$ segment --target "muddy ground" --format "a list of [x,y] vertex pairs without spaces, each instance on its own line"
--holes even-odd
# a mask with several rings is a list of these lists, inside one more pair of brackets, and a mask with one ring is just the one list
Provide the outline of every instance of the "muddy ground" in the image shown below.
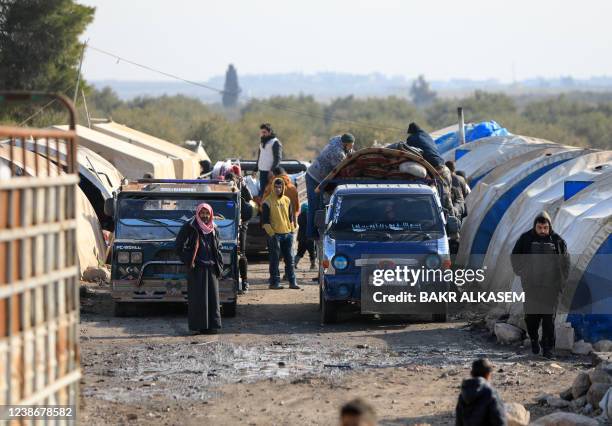
[[522,403],[530,410],[533,419],[549,413],[552,409],[535,405],[535,396],[544,392],[556,393],[568,387],[578,371],[587,367],[588,360],[567,356],[551,361],[530,355],[527,348],[499,346],[469,314],[459,315],[444,324],[429,323],[415,319],[384,320],[354,317],[333,326],[319,326],[318,286],[310,280],[314,273],[299,271],[298,278],[303,290],[268,290],[266,280],[267,264],[261,262],[251,265],[252,291],[241,297],[236,318],[224,318],[223,333],[215,336],[192,336],[188,333],[184,306],[145,305],[131,318],[113,318],[108,285],[88,283],[82,293],[81,340],[83,376],[81,383],[81,423],[89,425],[115,424],[212,425],[267,425],[336,424],[339,406],[358,395],[373,403],[383,425],[454,425],[454,409],[460,382],[468,374],[470,361],[485,354],[495,362],[497,370],[492,380],[505,400]]

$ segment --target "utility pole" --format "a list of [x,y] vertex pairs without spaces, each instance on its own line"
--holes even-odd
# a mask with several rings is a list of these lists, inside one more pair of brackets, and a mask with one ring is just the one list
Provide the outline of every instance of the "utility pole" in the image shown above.
[[81,52],[78,70],[77,79],[76,85],[73,98],[73,104],[76,104],[80,83],[81,73],[84,56],[84,55],[87,45],[88,39],[87,41],[83,43],[82,51]]

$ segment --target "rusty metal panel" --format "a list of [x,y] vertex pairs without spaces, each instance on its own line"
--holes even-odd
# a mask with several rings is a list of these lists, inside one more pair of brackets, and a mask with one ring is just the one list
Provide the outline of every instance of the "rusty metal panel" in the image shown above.
[[[66,107],[70,114],[70,125],[67,131],[0,126],[0,140],[5,140],[0,161],[10,168],[10,178],[0,179],[0,405],[77,405],[79,396],[78,387],[80,376],[79,327],[79,290],[76,243],[76,201],[78,178],[76,159],[77,140],[74,107],[65,97],[39,93],[12,93],[0,92],[0,103],[17,101],[26,102],[48,101],[52,99]],[[42,154],[58,147],[60,143],[67,147],[66,161],[18,148],[19,142],[30,138],[41,143],[36,145]],[[55,425],[63,421],[47,420]]]

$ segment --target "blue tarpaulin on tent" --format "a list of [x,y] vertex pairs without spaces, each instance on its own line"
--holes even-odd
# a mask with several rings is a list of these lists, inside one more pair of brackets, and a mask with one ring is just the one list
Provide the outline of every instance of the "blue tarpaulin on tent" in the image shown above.
[[[496,122],[492,120],[475,124],[465,124],[465,139],[466,143],[483,138],[493,136],[505,136],[510,135],[507,129],[503,128]],[[443,153],[459,146],[459,141],[457,132],[450,132],[434,140],[440,153]]]
[[612,251],[612,235],[605,240],[589,263],[578,285],[573,301],[570,313],[567,318],[575,330],[576,339],[582,339],[593,342],[603,339],[612,339],[612,281],[609,268]]

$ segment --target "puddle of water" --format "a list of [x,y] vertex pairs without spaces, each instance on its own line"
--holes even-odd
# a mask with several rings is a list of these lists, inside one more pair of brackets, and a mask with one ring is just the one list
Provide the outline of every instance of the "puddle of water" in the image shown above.
[[137,401],[143,398],[171,394],[177,399],[208,399],[214,392],[214,388],[223,384],[242,382],[249,383],[269,379],[287,379],[296,380],[308,376],[335,378],[352,371],[375,368],[423,365],[466,367],[477,357],[485,355],[499,364],[511,363],[522,357],[508,349],[500,348],[488,349],[475,344],[448,345],[443,348],[423,345],[385,349],[370,348],[358,349],[352,347],[340,352],[336,344],[318,344],[316,351],[312,350],[312,344],[303,340],[298,344],[255,346],[244,346],[223,342],[214,342],[204,345],[193,345],[184,343],[160,345],[134,345],[127,347],[108,365],[93,364],[87,374],[94,374],[121,379],[121,388],[106,385],[95,391],[91,387],[83,390],[85,396],[95,396],[110,400]]

